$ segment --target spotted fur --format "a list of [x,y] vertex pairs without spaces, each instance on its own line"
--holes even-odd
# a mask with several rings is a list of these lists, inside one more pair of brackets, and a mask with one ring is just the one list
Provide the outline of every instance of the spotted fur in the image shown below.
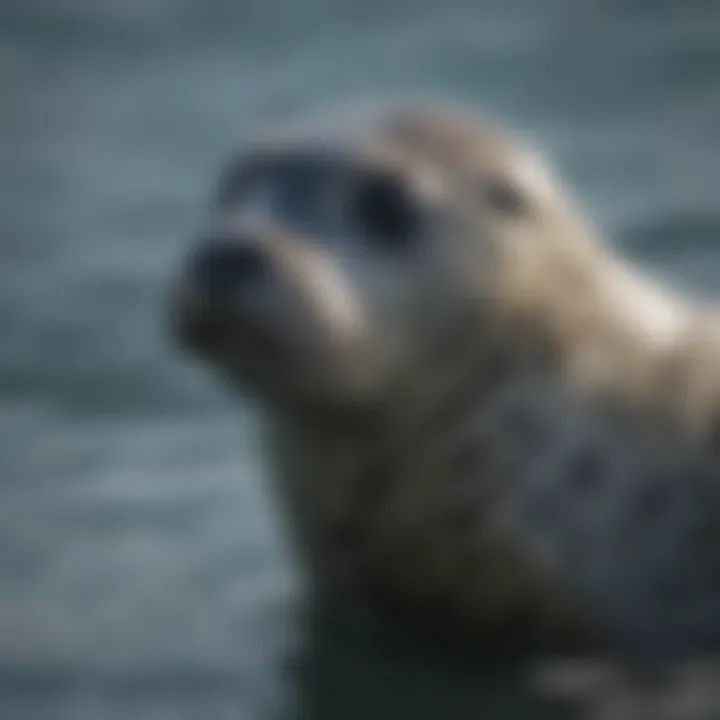
[[[717,440],[720,399],[720,338],[716,312],[665,288],[621,259],[602,241],[545,161],[508,133],[459,113],[417,108],[381,111],[360,122],[313,135],[306,127],[264,140],[277,154],[318,144],[333,156],[345,179],[360,167],[392,168],[408,180],[425,208],[421,258],[378,258],[379,250],[356,252],[349,235],[319,222],[314,231],[295,232],[291,222],[254,223],[286,272],[283,307],[271,316],[275,333],[303,330],[309,339],[301,348],[315,363],[303,364],[303,393],[297,393],[281,367],[249,369],[233,343],[203,356],[261,399],[267,413],[268,461],[304,563],[315,581],[386,599],[401,608],[438,613],[476,631],[518,626],[552,636],[589,631],[610,638],[679,641],[720,637],[720,469]],[[185,283],[176,317],[203,316]],[[342,300],[343,314],[328,312],[331,291]],[[364,369],[362,401],[353,382]],[[228,323],[226,333],[242,335],[242,325]]]

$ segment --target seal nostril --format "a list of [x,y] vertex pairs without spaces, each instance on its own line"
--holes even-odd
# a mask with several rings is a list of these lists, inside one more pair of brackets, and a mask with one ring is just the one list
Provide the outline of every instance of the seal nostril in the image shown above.
[[266,260],[260,247],[255,243],[242,240],[226,239],[211,239],[204,242],[196,254],[193,263],[193,271],[202,286],[212,290],[226,290],[245,285],[256,281],[262,276],[266,268]]

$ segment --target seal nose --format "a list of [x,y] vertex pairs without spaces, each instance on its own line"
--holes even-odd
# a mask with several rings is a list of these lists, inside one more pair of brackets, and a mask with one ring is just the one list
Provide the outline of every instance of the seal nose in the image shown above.
[[226,291],[256,283],[267,271],[267,259],[258,243],[254,242],[252,238],[213,236],[203,241],[192,260],[192,270],[200,286],[210,291]]

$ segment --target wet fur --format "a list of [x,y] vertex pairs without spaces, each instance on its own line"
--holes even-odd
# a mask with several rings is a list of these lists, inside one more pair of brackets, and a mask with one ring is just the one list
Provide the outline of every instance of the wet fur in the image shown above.
[[[316,585],[344,587],[408,610],[443,616],[471,632],[516,626],[547,637],[591,633],[610,638],[662,640],[675,644],[720,636],[720,469],[716,436],[720,406],[719,337],[716,311],[675,294],[631,267],[603,242],[542,159],[498,129],[440,110],[402,110],[384,114],[344,140],[374,161],[399,163],[409,175],[422,175],[453,199],[458,232],[492,239],[456,283],[466,291],[461,302],[448,302],[449,287],[438,281],[424,339],[370,412],[319,412],[301,403],[267,404],[268,461],[304,564]],[[483,176],[509,175],[522,186],[529,203],[525,220],[512,224],[492,218],[478,193]]]

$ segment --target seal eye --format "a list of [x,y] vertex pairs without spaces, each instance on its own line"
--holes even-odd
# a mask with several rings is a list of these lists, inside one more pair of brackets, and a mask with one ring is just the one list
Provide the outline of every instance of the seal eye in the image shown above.
[[352,219],[367,237],[377,244],[391,248],[404,247],[410,244],[417,233],[419,220],[417,208],[406,184],[401,177],[388,173],[377,173],[361,179],[351,195],[349,209]]
[[481,197],[488,206],[506,216],[520,216],[526,211],[526,200],[521,190],[507,180],[495,178],[495,179],[486,180],[481,187]]

